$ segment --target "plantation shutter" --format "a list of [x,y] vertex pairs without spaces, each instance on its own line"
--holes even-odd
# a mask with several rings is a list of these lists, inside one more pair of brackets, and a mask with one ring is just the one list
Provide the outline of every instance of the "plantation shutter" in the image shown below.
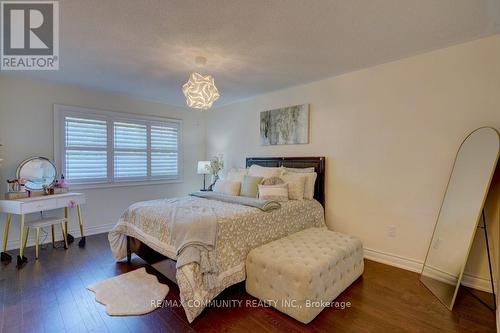
[[65,165],[65,174],[66,178],[78,181],[105,181],[107,178],[107,163],[108,159],[107,152],[107,125],[106,121],[102,120],[71,117],[65,117],[64,122],[65,133],[64,137],[65,145],[65,157],[64,161]]
[[151,125],[151,176],[155,177],[168,176],[174,176],[178,174],[178,145],[179,129],[177,123],[168,123],[161,125]]
[[55,131],[56,147],[56,160],[62,171],[71,184],[107,184],[120,183],[120,185],[143,182],[168,181],[176,181],[181,179],[180,163],[181,159],[180,139],[182,126],[181,120],[145,116],[67,106],[57,105],[54,112],[58,124]]
[[147,150],[148,142],[147,125],[128,122],[114,122],[114,178],[118,179],[129,178],[146,178],[148,175],[148,155]]

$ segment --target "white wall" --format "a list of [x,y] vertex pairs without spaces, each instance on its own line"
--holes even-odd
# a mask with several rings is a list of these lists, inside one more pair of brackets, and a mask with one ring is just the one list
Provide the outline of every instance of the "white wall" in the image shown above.
[[[373,256],[415,270],[419,269],[424,259],[457,149],[467,134],[475,128],[488,125],[500,129],[500,35],[451,47],[297,87],[271,93],[216,109],[207,113],[207,155],[223,153],[228,166],[243,166],[246,156],[327,156],[326,192],[326,217],[329,228],[360,237]],[[261,146],[259,136],[259,111],[303,103],[310,103],[310,145]],[[487,278],[487,268],[481,246],[477,245],[474,250],[475,255],[468,270],[472,274]],[[387,228],[392,225],[397,227],[397,235],[394,239],[387,236]],[[495,222],[490,224],[498,224],[498,213]]]
[[[16,78],[0,74],[0,140],[3,144],[3,165],[0,169],[0,194],[6,190],[5,179],[15,177],[15,170],[20,161],[31,156],[42,156],[54,159],[53,124],[53,104],[63,104],[157,116],[171,117],[183,120],[184,166],[184,182],[173,184],[82,190],[87,196],[87,203],[83,208],[84,220],[87,231],[91,233],[104,232],[110,229],[130,203],[146,200],[184,195],[199,188],[202,179],[196,173],[196,161],[205,158],[205,134],[204,121],[200,112],[191,109],[181,108],[119,95],[102,92],[69,85],[57,84],[40,81]],[[14,220],[9,241],[9,248],[18,247],[19,232],[18,223]],[[69,229],[75,237],[79,235],[76,221],[74,218]]]

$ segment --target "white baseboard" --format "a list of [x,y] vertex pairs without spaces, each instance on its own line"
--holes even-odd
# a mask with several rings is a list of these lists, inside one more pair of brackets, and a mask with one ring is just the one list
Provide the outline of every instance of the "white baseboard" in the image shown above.
[[420,273],[422,269],[423,262],[413,259],[407,258],[384,252],[371,249],[364,247],[364,257],[367,259],[400,268],[414,272]]
[[[109,232],[116,224],[116,223],[111,223],[103,224],[98,226],[84,227],[84,233],[86,236],[103,233]],[[10,231],[10,237],[16,232],[17,239],[9,240],[7,244],[7,250],[19,249],[19,232],[18,228]],[[78,225],[69,226],[69,233],[73,235],[76,238],[80,237],[80,230]],[[30,230],[30,234],[28,238],[27,246],[34,246],[35,242],[34,231]],[[49,232],[44,241],[41,238],[42,244],[51,243],[50,226],[43,229]],[[61,228],[57,225],[55,226],[56,230],[55,235],[56,240],[62,240],[62,235]]]
[[[392,254],[380,251],[367,248],[364,248],[364,257],[367,259],[400,268],[414,272],[421,273],[423,265],[423,262],[415,259],[407,258]],[[491,283],[489,279],[468,274],[464,274],[462,279],[461,284],[467,287],[487,292],[492,292]]]
[[482,277],[475,276],[468,274],[464,274],[462,278],[461,284],[467,287],[491,293],[492,292],[491,283],[490,279],[486,279]]

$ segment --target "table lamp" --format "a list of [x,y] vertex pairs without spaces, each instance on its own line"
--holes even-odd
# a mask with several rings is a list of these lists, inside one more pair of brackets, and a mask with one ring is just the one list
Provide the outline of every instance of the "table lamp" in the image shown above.
[[206,186],[206,174],[207,174],[211,173],[209,171],[210,161],[198,161],[197,173],[199,174],[203,174],[203,189],[202,187],[201,191],[207,191]]

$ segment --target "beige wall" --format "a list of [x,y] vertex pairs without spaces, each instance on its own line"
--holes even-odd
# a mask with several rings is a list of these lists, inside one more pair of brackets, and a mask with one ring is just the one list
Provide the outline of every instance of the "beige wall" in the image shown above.
[[[82,190],[87,196],[87,205],[83,207],[86,227],[91,233],[108,231],[128,205],[134,202],[151,199],[184,195],[200,187],[201,179],[195,173],[197,160],[205,159],[205,140],[204,120],[199,112],[185,108],[181,108],[103,92],[72,86],[25,79],[14,78],[10,76],[0,75],[0,140],[3,144],[3,165],[0,169],[0,194],[6,190],[5,179],[14,177],[17,164],[29,156],[44,156],[52,159],[54,155],[53,128],[53,104],[62,104],[158,116],[171,117],[183,120],[184,166],[184,182],[172,184]],[[9,243],[9,248],[18,247],[18,224],[14,222]],[[78,235],[77,223],[72,223],[71,227],[73,235]]]
[[[305,85],[271,93],[206,112],[207,126],[207,155],[223,153],[228,166],[243,166],[246,156],[327,156],[326,219],[330,228],[360,237],[374,256],[386,257],[416,270],[424,259],[455,155],[461,142],[471,130],[486,125],[500,128],[500,35],[491,37],[393,62]],[[259,112],[263,110],[310,102],[310,145],[261,146],[259,138]],[[474,263],[469,265],[469,273],[486,277],[485,259],[476,246]],[[387,230],[390,225],[397,226],[396,237],[388,237]]]

